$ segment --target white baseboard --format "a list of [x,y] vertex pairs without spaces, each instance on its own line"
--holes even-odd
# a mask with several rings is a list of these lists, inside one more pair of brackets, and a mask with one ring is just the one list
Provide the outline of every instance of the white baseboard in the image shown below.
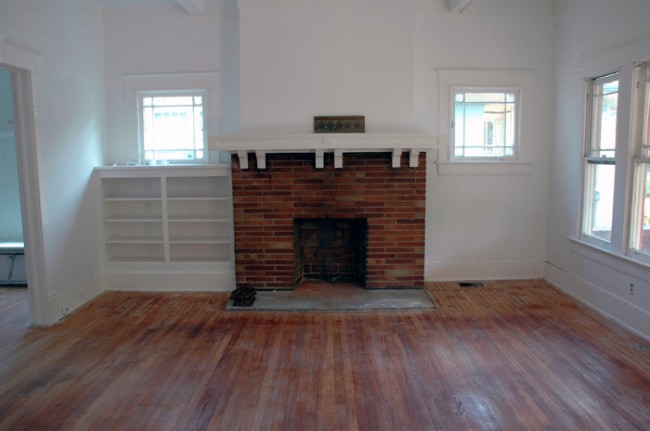
[[102,278],[104,289],[108,291],[168,292],[225,292],[232,291],[235,287],[234,274],[230,271],[212,273],[208,272],[188,272],[180,273],[150,272],[146,273],[134,272],[108,272],[103,274]]
[[80,307],[104,292],[102,277],[98,275],[87,280],[71,289],[60,291],[48,296],[48,311],[49,321],[45,324],[53,324],[60,320]]
[[546,263],[544,271],[544,278],[551,284],[603,315],[614,320],[632,332],[650,341],[650,312],[643,309],[622,299],[603,288],[576,275],[563,270],[553,265]]
[[425,264],[425,281],[431,281],[489,280],[518,279],[526,279],[541,278],[543,275],[543,261],[537,261],[527,260],[525,261],[498,261],[476,262],[445,262],[427,261]]

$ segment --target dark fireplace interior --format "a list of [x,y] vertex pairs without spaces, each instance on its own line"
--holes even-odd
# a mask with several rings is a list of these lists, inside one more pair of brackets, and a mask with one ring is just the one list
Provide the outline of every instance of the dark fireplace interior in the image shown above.
[[337,282],[352,282],[365,287],[366,283],[367,245],[368,227],[367,218],[313,218],[311,219],[294,219],[294,254],[295,260],[294,285],[298,285],[304,280],[318,280],[332,283]]

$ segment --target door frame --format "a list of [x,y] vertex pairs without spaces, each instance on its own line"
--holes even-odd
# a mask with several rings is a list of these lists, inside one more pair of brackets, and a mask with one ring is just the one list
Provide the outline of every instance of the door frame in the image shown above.
[[46,264],[41,206],[37,140],[34,95],[34,76],[38,74],[38,66],[41,54],[37,51],[18,43],[13,43],[0,35],[0,67],[11,73],[14,112],[15,134],[23,231],[25,247],[25,258],[28,287],[28,296],[30,319],[32,325],[48,325],[54,323],[50,315],[47,287]]

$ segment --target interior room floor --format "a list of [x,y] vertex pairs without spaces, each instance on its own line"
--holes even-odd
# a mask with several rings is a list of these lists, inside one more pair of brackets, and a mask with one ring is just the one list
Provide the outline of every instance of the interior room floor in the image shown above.
[[29,328],[25,290],[0,289],[0,429],[97,430],[303,430],[307,429],[384,430],[533,430],[546,429],[631,430],[650,429],[650,353],[647,343],[540,280],[489,283],[483,288],[461,288],[453,282],[428,285],[437,306],[437,310],[349,312],[226,312],[229,293],[164,294],[107,292],[51,328]]

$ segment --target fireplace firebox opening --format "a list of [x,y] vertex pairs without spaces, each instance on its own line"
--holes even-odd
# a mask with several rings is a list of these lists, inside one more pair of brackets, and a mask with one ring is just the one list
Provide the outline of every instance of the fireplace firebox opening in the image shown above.
[[294,279],[294,286],[298,285],[305,280],[317,280],[331,283],[340,282],[351,282],[366,287],[368,222],[366,218],[313,218],[311,219],[294,219],[294,260],[295,264]]

